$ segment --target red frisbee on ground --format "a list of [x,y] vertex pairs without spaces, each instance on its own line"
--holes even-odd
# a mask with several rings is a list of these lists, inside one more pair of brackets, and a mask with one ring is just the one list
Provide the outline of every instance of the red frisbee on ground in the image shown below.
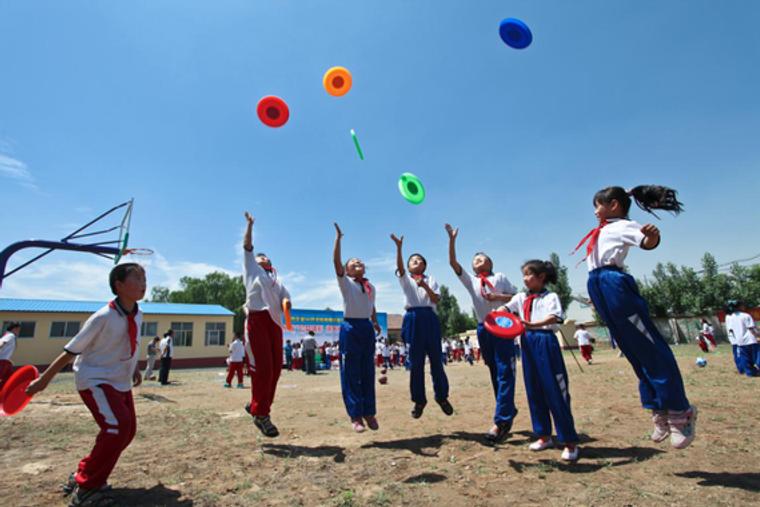
[[285,101],[278,97],[274,96],[265,96],[257,103],[257,113],[260,120],[267,126],[275,128],[283,126],[289,120],[289,109]]
[[2,413],[5,415],[15,415],[24,409],[31,399],[25,392],[26,389],[31,382],[39,377],[39,373],[36,367],[32,365],[26,365],[14,372],[4,385],[0,394],[0,401],[2,404]]
[[487,331],[500,338],[509,339],[514,339],[524,333],[524,326],[519,318],[515,315],[506,311],[492,311],[485,317],[484,325]]

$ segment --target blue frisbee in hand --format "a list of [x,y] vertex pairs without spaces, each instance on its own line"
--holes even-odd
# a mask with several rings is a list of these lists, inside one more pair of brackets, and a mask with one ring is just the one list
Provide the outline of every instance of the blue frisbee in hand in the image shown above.
[[502,40],[509,46],[515,49],[525,49],[532,43],[532,34],[528,26],[522,21],[515,18],[507,18],[501,21],[499,31]]

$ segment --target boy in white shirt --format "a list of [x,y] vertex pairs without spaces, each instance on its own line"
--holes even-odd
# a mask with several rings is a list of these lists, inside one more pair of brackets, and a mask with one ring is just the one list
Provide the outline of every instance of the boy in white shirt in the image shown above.
[[243,379],[243,367],[245,355],[245,351],[243,343],[238,333],[236,333],[233,340],[228,347],[229,352],[228,363],[228,372],[224,388],[231,388],[231,382],[235,374],[237,374],[238,381],[237,388],[244,388]]
[[583,359],[587,361],[588,364],[592,364],[592,356],[593,348],[591,340],[591,336],[587,330],[584,324],[577,324],[577,330],[574,335],[581,352]]
[[745,309],[743,305],[737,301],[730,301],[727,306],[727,314],[725,319],[725,323],[729,339],[735,348],[735,352],[734,356],[739,372],[748,376],[752,377],[760,375],[760,351],[757,338],[758,334],[754,321],[751,315],[743,311]]
[[246,211],[245,217],[247,223],[243,245],[244,251],[243,278],[246,289],[246,335],[245,350],[251,373],[251,402],[246,406],[246,410],[253,418],[254,425],[267,437],[275,437],[279,435],[279,431],[270,419],[270,413],[282,367],[283,347],[283,308],[291,309],[290,294],[278,278],[269,258],[261,252],[254,255],[252,233],[254,218]]
[[6,328],[6,332],[0,339],[0,389],[11,375],[13,371],[12,357],[15,351],[17,337],[20,332],[20,323],[16,322],[9,322]]
[[101,429],[91,453],[80,461],[77,472],[71,474],[63,491],[69,494],[73,493],[70,505],[112,505],[111,490],[107,486],[107,480],[123,451],[133,439],[136,431],[136,419],[131,387],[140,385],[142,378],[137,367],[139,355],[139,333],[143,316],[136,303],[144,297],[146,286],[145,270],[138,264],[125,263],[114,267],[109,277],[111,289],[116,298],[90,317],[77,335],[68,342],[61,353],[37,380],[33,381],[27,388],[27,394],[33,395],[44,390],[57,373],[74,360],[75,383],[81,397]]

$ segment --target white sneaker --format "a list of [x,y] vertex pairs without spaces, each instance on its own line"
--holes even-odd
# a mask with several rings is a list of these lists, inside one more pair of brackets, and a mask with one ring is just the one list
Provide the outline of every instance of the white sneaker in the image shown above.
[[697,407],[693,406],[684,411],[668,411],[668,419],[671,435],[671,446],[677,449],[683,449],[689,446],[695,438],[696,434]]
[[553,439],[549,438],[545,440],[540,438],[528,446],[531,451],[537,452],[545,450],[554,446]]
[[652,410],[652,420],[654,424],[654,429],[651,435],[651,440],[658,443],[663,441],[670,436],[670,427],[668,421],[667,411]]
[[565,447],[561,454],[561,458],[563,461],[576,462],[579,458],[579,447],[575,446],[571,451],[571,447]]

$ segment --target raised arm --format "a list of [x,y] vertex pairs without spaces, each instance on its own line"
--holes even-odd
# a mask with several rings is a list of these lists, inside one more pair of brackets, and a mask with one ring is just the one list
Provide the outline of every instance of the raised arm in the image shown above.
[[641,232],[644,234],[644,238],[641,243],[641,248],[645,250],[652,250],[658,247],[660,243],[661,239],[660,232],[658,228],[653,224],[646,224],[641,228]]
[[255,219],[250,213],[246,211],[245,214],[245,218],[247,222],[246,230],[245,232],[243,246],[245,250],[250,252],[253,251],[252,235],[252,231],[253,225]]
[[404,237],[402,235],[400,238],[395,236],[395,234],[391,234],[391,238],[396,245],[397,249],[396,255],[397,271],[397,276],[402,277],[405,273],[402,250],[402,246]]
[[335,271],[337,276],[342,277],[345,273],[343,265],[341,258],[341,241],[343,234],[338,224],[334,223],[336,234],[334,248],[334,254],[333,258]]
[[464,270],[457,260],[456,255],[456,238],[458,234],[458,228],[454,228],[449,224],[445,224],[445,228],[448,234],[449,238],[449,262],[456,275],[460,276]]

